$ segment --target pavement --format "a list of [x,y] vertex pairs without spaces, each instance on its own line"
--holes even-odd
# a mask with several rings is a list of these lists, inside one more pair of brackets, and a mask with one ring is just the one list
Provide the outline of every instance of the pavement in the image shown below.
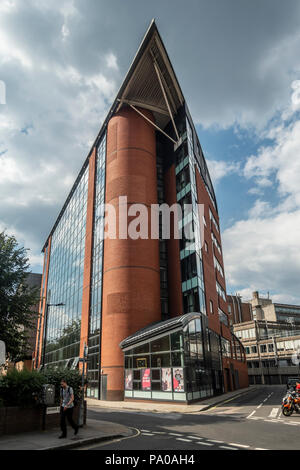
[[0,436],[0,451],[5,450],[65,450],[90,444],[121,438],[129,437],[135,434],[135,430],[119,424],[91,419],[87,419],[87,423],[84,427],[79,429],[78,433],[75,437],[73,431],[68,425],[68,435],[66,439],[57,439],[61,433],[60,429],[56,428],[44,431],[29,432],[11,435]]
[[[73,436],[73,430],[68,426],[68,437],[65,439],[57,439],[61,433],[59,428],[43,431],[29,432],[11,435],[0,436],[0,450],[62,450],[76,448],[87,445],[105,441],[109,441],[120,438],[128,438],[136,433],[135,429],[116,423],[87,418],[87,423],[84,427],[80,428],[77,436]],[[259,387],[255,386],[251,386],[248,388],[239,390],[198,402],[193,405],[151,402],[147,403],[141,402],[124,402],[126,401],[115,402],[103,401],[87,398],[87,408],[96,411],[102,409],[146,411],[147,412],[192,414],[207,410],[219,404],[228,402],[235,398],[254,391]]]

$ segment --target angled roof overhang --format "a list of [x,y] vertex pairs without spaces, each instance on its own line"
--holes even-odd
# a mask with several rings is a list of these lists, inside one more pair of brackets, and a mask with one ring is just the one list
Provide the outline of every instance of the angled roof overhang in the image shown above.
[[135,108],[140,108],[149,109],[153,113],[156,125],[162,130],[171,120],[175,129],[175,133],[179,141],[179,137],[173,119],[179,109],[184,103],[184,98],[180,87],[171,63],[158,31],[154,20],[153,20],[144,38],[132,63],[117,96],[118,105],[116,109],[116,113],[123,105],[130,105]]
[[123,340],[119,345],[122,350],[125,350],[132,347],[148,341],[159,336],[164,335],[183,328],[193,319],[202,318],[205,327],[208,326],[207,321],[207,317],[199,312],[192,312],[186,314],[175,317],[168,320],[153,323],[131,335]]

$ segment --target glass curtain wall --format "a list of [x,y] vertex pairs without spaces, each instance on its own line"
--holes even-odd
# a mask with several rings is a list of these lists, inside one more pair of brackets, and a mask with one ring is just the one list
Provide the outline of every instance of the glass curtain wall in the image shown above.
[[[206,314],[205,290],[204,283],[201,246],[200,227],[195,171],[196,160],[194,153],[193,134],[192,129],[186,116],[176,123],[182,136],[182,143],[175,152],[177,202],[182,206],[183,219],[179,221],[179,230],[182,230],[182,236],[180,243],[181,273],[184,313],[195,312],[200,312]],[[190,204],[190,210],[184,210],[184,204]]]
[[93,248],[92,267],[91,294],[89,331],[88,352],[88,381],[87,396],[92,397],[99,398],[99,393],[100,381],[99,371],[101,343],[100,343],[102,300],[102,278],[103,256],[103,245],[104,221],[105,183],[106,161],[106,133],[101,140],[97,150],[96,167],[95,197],[94,214]]
[[51,304],[63,303],[63,306],[49,306],[47,318],[45,320],[45,355],[44,362],[46,367],[69,367],[78,362],[80,342],[82,296],[85,247],[86,221],[88,182],[88,166],[84,172],[52,236],[48,282],[48,291],[47,302]]
[[125,397],[179,401],[191,401],[215,395],[223,391],[221,348],[220,336],[206,327],[206,316],[200,316],[190,321],[182,328],[156,338],[150,339],[142,344],[125,351]]

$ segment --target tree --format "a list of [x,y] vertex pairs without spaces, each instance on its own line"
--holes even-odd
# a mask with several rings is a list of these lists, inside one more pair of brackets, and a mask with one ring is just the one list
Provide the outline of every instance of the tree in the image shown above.
[[6,351],[11,361],[21,360],[26,355],[27,339],[27,330],[33,327],[33,313],[30,309],[38,303],[39,297],[38,289],[30,287],[26,284],[26,278],[29,273],[29,261],[27,255],[27,249],[19,246],[15,237],[7,235],[4,231],[0,233],[0,339],[6,343]]

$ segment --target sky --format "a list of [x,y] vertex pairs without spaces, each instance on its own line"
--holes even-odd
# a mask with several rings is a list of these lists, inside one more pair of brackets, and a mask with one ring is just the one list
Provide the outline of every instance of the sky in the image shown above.
[[186,0],[62,0],[0,0],[0,229],[15,235],[18,241],[27,248],[33,272],[41,272],[43,259],[41,250],[113,101],[151,20],[155,19],[192,115],[214,184],[219,209],[227,289],[228,293],[239,293],[247,300],[255,289],[277,302],[300,303],[300,68],[300,2],[295,0]]

